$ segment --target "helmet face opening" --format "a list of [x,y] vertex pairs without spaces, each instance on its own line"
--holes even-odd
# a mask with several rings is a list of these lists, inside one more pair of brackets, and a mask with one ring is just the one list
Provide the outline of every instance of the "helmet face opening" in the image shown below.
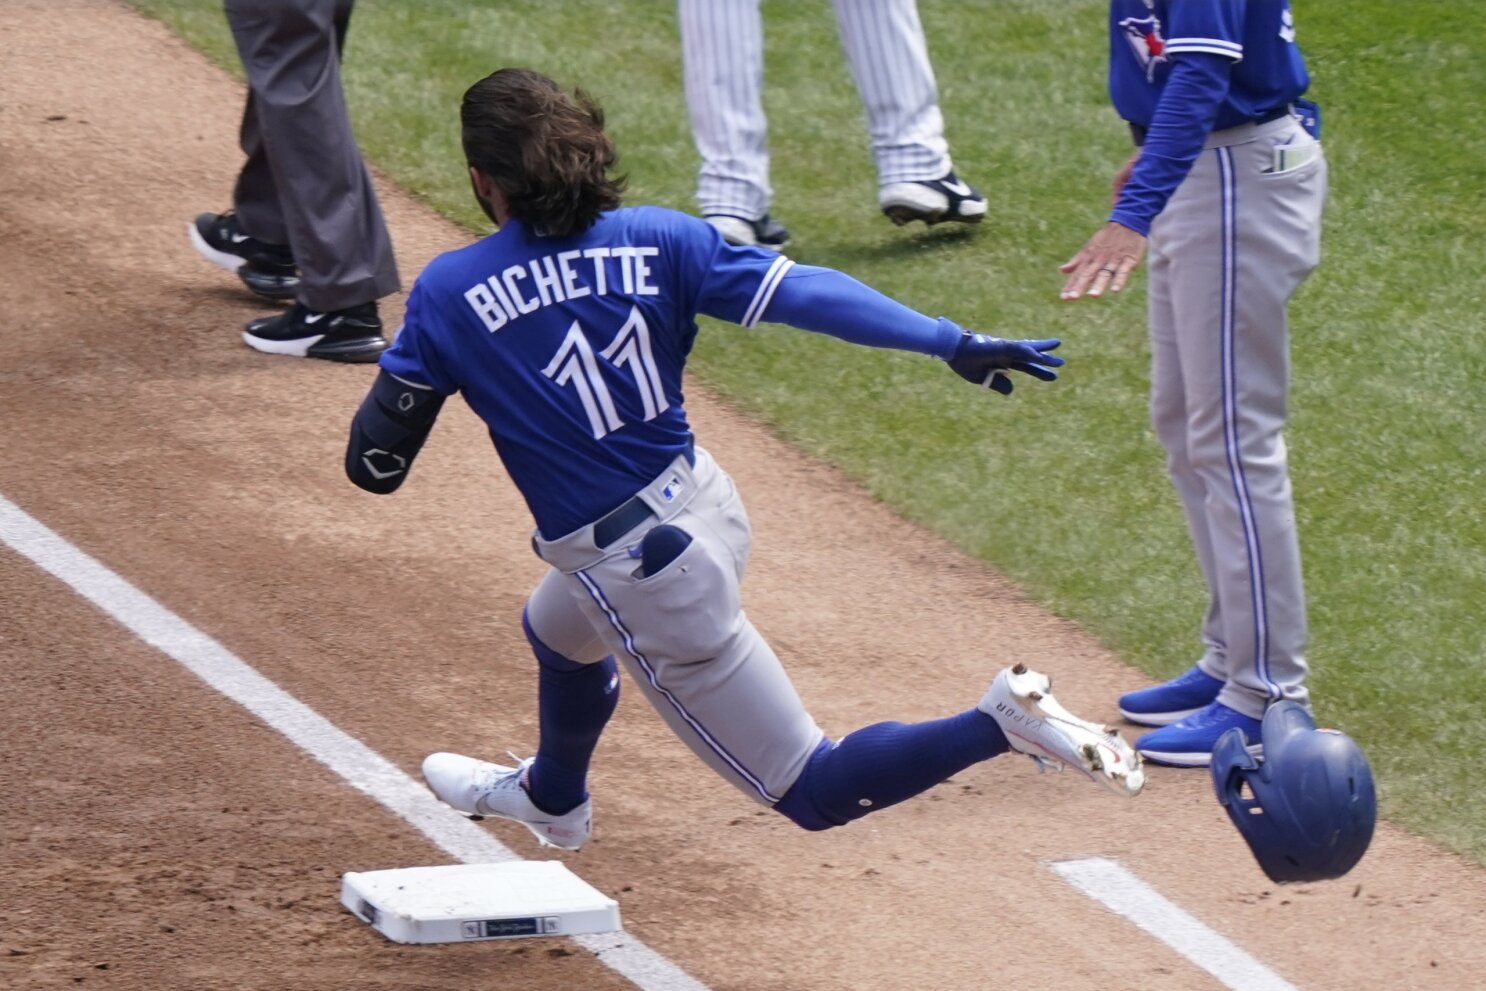
[[1332,879],[1346,874],[1361,858],[1370,843],[1376,819],[1376,796],[1370,767],[1357,744],[1338,730],[1318,730],[1311,714],[1298,703],[1285,701],[1271,705],[1260,726],[1264,755],[1261,759],[1248,752],[1248,741],[1240,730],[1229,730],[1215,746],[1211,768],[1216,795],[1269,879],[1278,883]]

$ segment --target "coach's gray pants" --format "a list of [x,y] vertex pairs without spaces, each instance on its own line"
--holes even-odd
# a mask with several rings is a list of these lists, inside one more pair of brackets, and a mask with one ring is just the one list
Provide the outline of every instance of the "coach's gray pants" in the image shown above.
[[339,61],[354,0],[225,0],[226,15],[248,79],[249,92],[241,130],[241,146],[248,157],[235,188],[234,205],[245,232],[263,241],[290,245],[301,272],[298,300],[316,311],[336,310],[378,299],[401,288],[391,241],[349,121],[342,87]]
[[1285,698],[1306,703],[1306,613],[1295,519],[1282,430],[1286,418],[1289,375],[1287,300],[1319,261],[1320,222],[1327,188],[1327,165],[1318,147],[1314,159],[1288,171],[1274,172],[1276,145],[1308,146],[1316,143],[1292,117],[1217,132],[1150,231],[1149,322],[1153,362],[1151,409],[1154,427],[1167,452],[1169,472],[1183,503],[1196,553],[1211,596],[1201,636],[1207,648],[1200,667],[1227,682],[1218,700],[1250,716],[1260,717],[1270,701]]
[[[703,449],[697,448],[695,468],[680,458],[639,495],[656,515],[608,548],[595,547],[591,525],[552,541],[534,538],[536,552],[552,566],[527,603],[527,618],[540,641],[567,657],[586,664],[614,653],[671,729],[705,762],[731,783],[763,804],[776,804],[798,777],[824,735],[807,712],[776,655],[740,609],[740,587],[751,545],[751,527],[732,480]],[[690,546],[655,575],[638,577],[639,559],[632,554],[649,528],[665,521],[692,536]]]

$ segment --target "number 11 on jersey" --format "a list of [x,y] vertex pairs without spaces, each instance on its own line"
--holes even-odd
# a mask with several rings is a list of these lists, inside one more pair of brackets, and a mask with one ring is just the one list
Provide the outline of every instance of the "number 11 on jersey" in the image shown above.
[[[595,440],[623,426],[596,356],[578,321],[574,321],[555,355],[542,372],[560,386],[572,385],[581,401]],[[639,394],[645,422],[669,408],[652,347],[649,329],[638,307],[632,307],[629,317],[614,338],[599,354],[616,368],[627,370],[634,388]]]

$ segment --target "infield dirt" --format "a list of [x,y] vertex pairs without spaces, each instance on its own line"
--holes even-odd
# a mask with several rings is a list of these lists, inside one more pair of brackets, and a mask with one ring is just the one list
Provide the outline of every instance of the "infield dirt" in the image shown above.
[[[240,325],[266,308],[193,253],[184,230],[196,211],[225,208],[236,168],[242,87],[162,28],[111,0],[6,0],[0,7],[0,492],[411,774],[433,749],[497,755],[535,745],[535,673],[516,620],[541,567],[526,545],[530,521],[471,413],[451,406],[405,490],[386,500],[356,492],[340,470],[346,425],[373,371],[255,354],[237,340]],[[972,769],[917,800],[829,834],[804,834],[707,773],[631,690],[596,755],[596,840],[568,865],[619,901],[629,930],[717,991],[854,991],[913,987],[1189,991],[1220,983],[1064,884],[1046,864],[1083,856],[1110,856],[1306,991],[1479,988],[1486,968],[1486,873],[1386,824],[1365,861],[1342,882],[1282,888],[1268,884],[1213,800],[1205,773],[1155,770],[1145,795],[1128,802],[1011,756]],[[0,721],[4,727],[0,984],[17,988],[226,989],[623,988],[629,986],[566,940],[413,948],[392,946],[337,905],[340,872],[446,861],[428,841],[9,549],[0,546]],[[832,469],[807,459],[696,389],[688,399],[699,438],[738,479],[757,532],[745,607],[777,648],[820,723],[834,736],[873,720],[931,718],[973,705],[998,667],[1019,660],[1054,674],[1060,698],[1077,713],[1112,720],[1115,695],[1143,678],[1073,625],[1046,614],[982,565],[876,505]],[[380,189],[405,278],[470,236],[385,182]],[[524,857],[543,856],[522,829],[486,824]],[[395,326],[402,297],[383,305]]]

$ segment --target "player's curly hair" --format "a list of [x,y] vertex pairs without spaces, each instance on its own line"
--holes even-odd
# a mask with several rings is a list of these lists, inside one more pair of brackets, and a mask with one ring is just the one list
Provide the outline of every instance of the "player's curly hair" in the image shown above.
[[617,161],[615,145],[603,130],[604,114],[596,102],[580,89],[570,96],[555,81],[531,69],[503,68],[473,84],[464,95],[461,110],[462,137],[467,163],[489,177],[506,197],[509,213],[543,235],[568,236],[589,228],[601,213],[619,206],[626,179],[607,174]]

